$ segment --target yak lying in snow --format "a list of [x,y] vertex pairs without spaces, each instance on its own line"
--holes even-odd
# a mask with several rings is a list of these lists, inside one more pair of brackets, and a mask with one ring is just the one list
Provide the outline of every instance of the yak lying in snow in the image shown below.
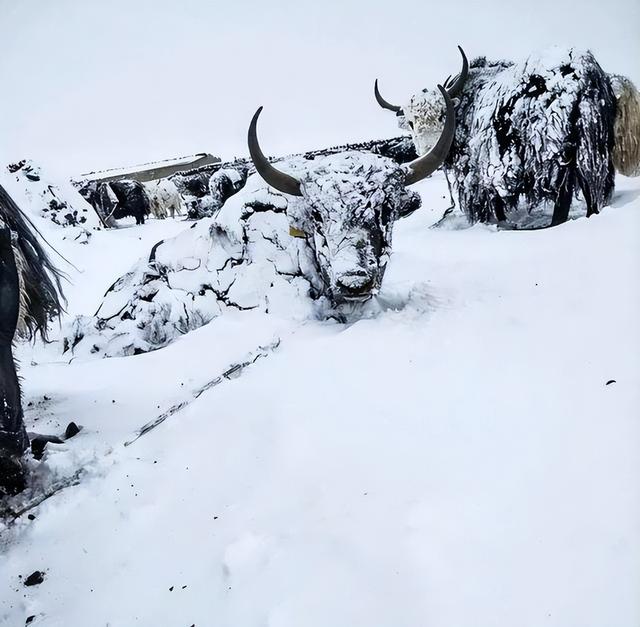
[[[640,96],[628,79],[606,75],[590,52],[554,49],[542,55],[532,55],[522,63],[490,62],[481,57],[468,65],[461,48],[463,67],[457,78],[446,85],[450,96],[457,98],[456,113],[458,121],[455,140],[445,164],[445,170],[452,175],[460,206],[470,221],[504,220],[517,215],[518,206],[524,204],[527,211],[549,203],[553,205],[552,226],[564,222],[568,217],[572,199],[579,188],[585,201],[587,216],[597,213],[609,200],[613,190],[615,167],[624,175],[637,175],[640,171]],[[435,90],[426,89],[412,97],[405,107],[391,105],[380,96],[376,81],[375,94],[380,106],[396,112],[400,127],[410,131],[419,154],[427,151],[442,127],[443,111]]]
[[12,343],[16,337],[31,338],[38,333],[46,340],[47,327],[51,318],[60,314],[62,307],[61,302],[60,275],[51,263],[33,231],[33,226],[22,213],[4,189],[0,185],[0,495],[19,492],[24,486],[24,470],[20,458],[30,443],[23,422],[20,386],[12,353]]
[[66,335],[65,348],[77,354],[128,355],[160,348],[181,335],[210,321],[228,308],[257,309],[297,318],[337,315],[373,297],[380,286],[390,254],[394,221],[418,208],[417,195],[405,187],[431,174],[445,159],[455,131],[453,104],[442,88],[447,107],[446,123],[440,139],[430,153],[410,163],[406,169],[388,158],[370,153],[348,152],[310,160],[295,158],[282,163],[282,170],[276,169],[263,155],[257,142],[256,127],[260,109],[253,118],[249,132],[249,149],[258,174],[249,177],[243,189],[228,200],[215,218],[203,219],[178,236],[155,245],[149,256],[111,286],[95,316],[77,318]]

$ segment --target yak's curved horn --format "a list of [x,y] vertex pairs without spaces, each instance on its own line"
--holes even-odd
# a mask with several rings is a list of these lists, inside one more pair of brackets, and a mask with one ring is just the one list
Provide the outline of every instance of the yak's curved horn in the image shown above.
[[441,85],[437,85],[446,103],[446,112],[445,125],[441,135],[434,147],[425,155],[411,162],[405,180],[405,185],[411,185],[423,179],[431,174],[440,167],[445,160],[447,156],[454,138],[455,132],[455,115],[453,103],[450,95]]
[[386,101],[381,95],[378,88],[378,81],[376,78],[374,85],[374,94],[376,99],[378,103],[382,108],[387,109],[396,113],[402,111],[400,106],[393,105]]
[[261,105],[252,118],[248,132],[248,146],[250,155],[257,172],[270,186],[284,193],[296,196],[303,196],[300,187],[300,182],[295,178],[275,168],[266,158],[260,148],[257,137],[257,120],[263,108]]
[[448,78],[445,83],[445,87],[450,97],[453,98],[459,96],[467,79],[469,67],[467,58],[462,48],[459,45],[458,48],[462,56],[462,67],[461,71],[456,78],[451,82]]

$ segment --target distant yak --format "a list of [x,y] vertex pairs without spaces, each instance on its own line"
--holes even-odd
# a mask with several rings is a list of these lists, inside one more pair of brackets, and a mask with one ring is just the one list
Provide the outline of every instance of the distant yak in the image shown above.
[[170,216],[174,217],[182,214],[182,198],[175,184],[168,179],[161,179],[156,181],[152,181],[145,184],[145,189],[149,199],[151,212],[156,219],[164,219]]
[[[585,202],[588,216],[595,214],[609,201],[613,191],[615,169],[627,176],[640,175],[640,96],[629,79],[606,74],[590,52],[555,48],[543,54],[534,54],[518,65],[508,61],[489,62],[483,56],[469,64],[461,48],[463,63],[460,75],[445,84],[449,95],[456,100],[457,129],[455,140],[445,163],[445,171],[452,176],[460,207],[471,222],[508,219],[523,203],[527,211],[550,202],[553,206],[551,226],[566,222],[574,195],[579,189]],[[418,154],[425,154],[443,126],[443,107],[436,90],[427,89],[415,94],[404,107],[392,105],[381,97],[376,80],[374,92],[379,105],[396,113],[400,127],[411,132]]]

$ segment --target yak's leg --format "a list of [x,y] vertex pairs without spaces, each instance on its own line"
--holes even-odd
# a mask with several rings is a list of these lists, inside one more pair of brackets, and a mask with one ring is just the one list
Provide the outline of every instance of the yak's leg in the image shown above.
[[554,205],[554,209],[552,219],[550,226],[555,226],[563,223],[567,221],[573,197],[575,182],[573,174],[567,168],[559,180],[558,193]]
[[599,209],[597,205],[594,201],[590,191],[587,186],[586,188],[582,188],[583,194],[585,201],[587,209],[587,214],[586,212],[587,217],[594,215],[599,213]]
[[595,200],[591,189],[587,181],[583,177],[579,176],[578,182],[584,198],[586,206],[586,214],[588,218],[593,215],[599,213],[599,209],[598,204]]
[[496,195],[493,200],[492,204],[494,213],[496,218],[499,222],[504,222],[506,219],[505,206],[505,202],[501,197]]
[[29,441],[24,425],[19,384],[12,352],[12,342],[18,322],[20,291],[17,269],[11,245],[11,234],[8,228],[0,228],[0,496],[8,494],[16,494],[25,488],[25,473],[21,461],[22,455],[29,445]]

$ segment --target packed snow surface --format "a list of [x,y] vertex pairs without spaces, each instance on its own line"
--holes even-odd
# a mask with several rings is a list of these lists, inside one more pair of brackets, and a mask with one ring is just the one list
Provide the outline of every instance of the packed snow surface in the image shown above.
[[[2,531],[0,624],[55,627],[208,626],[331,627],[427,625],[431,627],[481,626],[630,627],[640,624],[640,416],[640,283],[640,183],[620,178],[611,206],[592,219],[580,218],[546,231],[520,232],[479,225],[463,230],[429,229],[447,205],[446,184],[439,175],[418,185],[424,207],[396,224],[392,249],[375,316],[347,324],[233,309],[157,351],[142,355],[107,359],[61,358],[59,344],[19,347],[28,429],[58,434],[71,419],[84,426],[79,435],[62,445],[50,445],[35,478],[44,483],[83,470],[80,484],[65,489]],[[107,287],[159,242],[190,227],[176,218],[92,234],[85,246],[35,214],[36,225],[76,268],[60,263],[69,275],[67,318],[96,310]],[[255,350],[280,338],[278,350],[194,399],[194,392]],[[130,446],[123,446],[141,426],[182,400],[190,403]],[[23,580],[37,569],[45,574],[42,584],[25,588]]]

